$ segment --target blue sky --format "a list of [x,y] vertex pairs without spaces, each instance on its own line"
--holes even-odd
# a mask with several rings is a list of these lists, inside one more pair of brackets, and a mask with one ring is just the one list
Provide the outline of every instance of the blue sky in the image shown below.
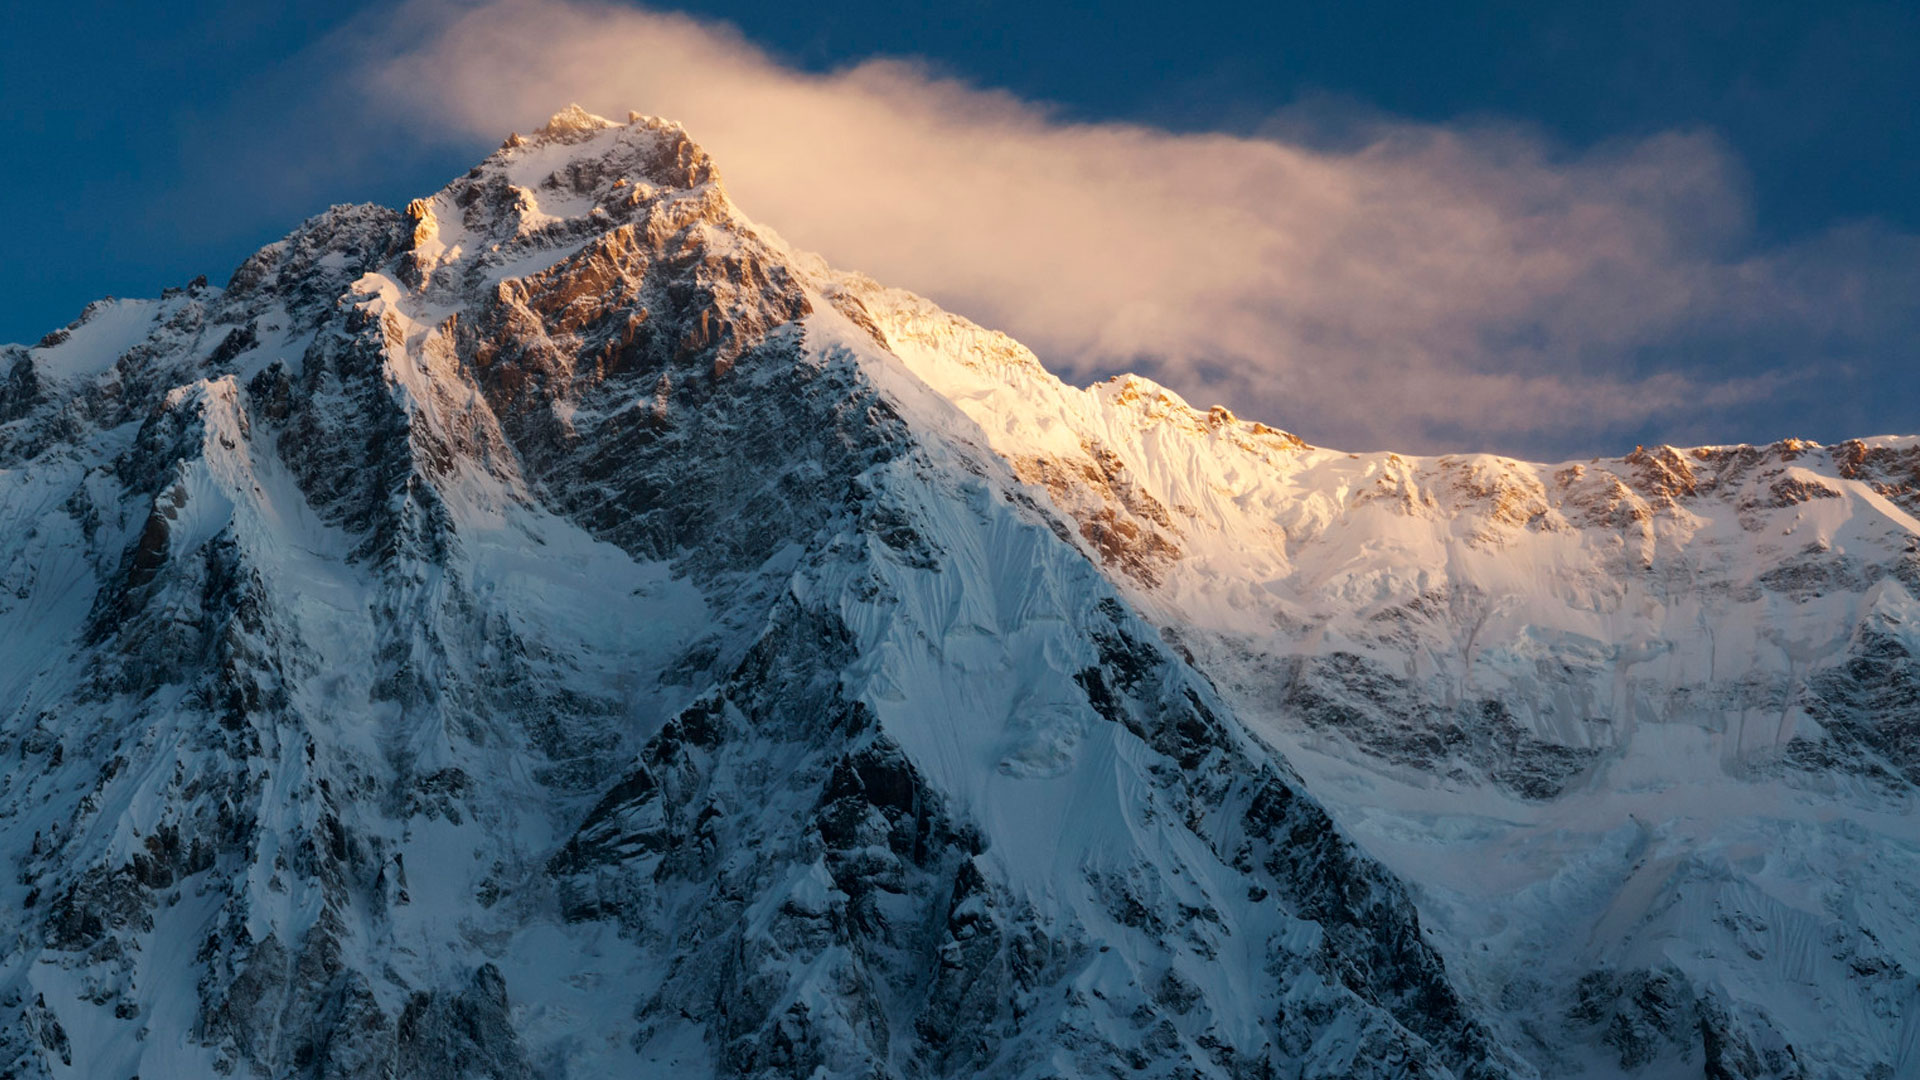
[[[1419,184],[1503,186],[1516,153],[1527,176],[1496,212],[1548,202],[1567,220],[1592,198],[1639,210],[1639,198],[1611,194],[1657,172],[1654,250],[1712,271],[1676,288],[1714,293],[1698,316],[1631,297],[1601,278],[1668,269],[1658,254],[1580,274],[1524,312],[1436,330],[1482,340],[1495,360],[1406,360],[1438,380],[1460,365],[1464,385],[1513,386],[1514,404],[1420,416],[1419,445],[1569,453],[1642,441],[1730,441],[1920,429],[1920,380],[1912,356],[1920,224],[1920,128],[1906,115],[1920,98],[1920,5],[1886,3],[1278,4],[1199,11],[1172,4],[873,3],[694,3],[673,9],[734,26],[751,46],[745,70],[804,81],[878,57],[919,58],[914,94],[940,95],[938,75],[1008,94],[1057,135],[1123,122],[1178,136],[1214,132],[1306,149],[1341,164],[1418,141],[1390,179],[1409,215],[1431,205]],[[465,20],[471,5],[420,2],[401,8],[294,0],[283,4],[17,6],[0,47],[0,124],[15,208],[0,269],[0,340],[34,340],[101,294],[148,295],[202,273],[220,281],[247,253],[333,201],[398,203],[438,187],[565,89],[592,107],[670,111],[628,96],[663,96],[646,81],[575,87],[542,72],[523,96],[408,110],[383,100],[419,56],[445,59],[444,27]],[[799,240],[1004,325],[1077,378],[1135,365],[1187,392],[1316,435],[1287,405],[1394,382],[1400,338],[1374,329],[1364,307],[1321,310],[1287,292],[1233,303],[1300,311],[1330,324],[1314,341],[1363,331],[1352,355],[1297,342],[1288,361],[1266,361],[1243,339],[1195,341],[1186,359],[1178,327],[1148,327],[1137,355],[1127,355],[1119,326],[1088,337],[1055,331],[1086,306],[1036,312],[850,240],[752,170],[730,174],[748,212]],[[1585,426],[1497,420],[1538,400],[1541,415],[1572,411],[1597,382],[1621,400],[1656,386],[1677,404],[1637,417],[1625,408]],[[1364,440],[1405,427],[1389,403],[1380,422],[1348,416],[1318,435]],[[1467,166],[1433,144],[1460,133],[1469,141]],[[1614,311],[1647,329],[1619,336],[1599,314]],[[1360,367],[1382,365],[1330,382],[1329,367]],[[1036,141],[1039,156],[1074,140]],[[628,27],[642,49],[652,29]],[[1578,334],[1602,326],[1590,348]]]

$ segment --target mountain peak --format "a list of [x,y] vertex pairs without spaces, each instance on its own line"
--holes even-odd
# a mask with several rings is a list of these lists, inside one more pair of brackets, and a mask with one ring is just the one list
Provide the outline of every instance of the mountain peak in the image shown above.
[[1564,464],[1329,451],[1133,375],[1070,387],[1014,339],[787,246],[731,205],[705,152],[674,121],[601,118],[573,105],[409,207],[335,206],[249,258],[227,287],[100,304],[35,348],[0,347],[0,768],[0,1075],[420,1076],[453,1059],[475,1075],[701,1075],[723,1080],[984,1075],[1425,1077],[1910,1075],[1920,1055],[1920,896],[1920,728],[1920,437],[1683,449]]
[[711,158],[679,123],[631,111],[623,124],[591,113],[574,104],[553,115],[531,138],[514,136],[465,179],[478,180],[488,173],[503,173],[510,183],[531,189],[568,189],[577,195],[598,184],[643,183],[665,188],[690,189],[720,179]]
[[535,132],[536,137],[554,141],[577,141],[578,136],[620,126],[615,122],[587,111],[576,103],[571,103],[550,117],[544,125]]
[[598,237],[634,224],[675,233],[696,220],[731,229],[740,225],[709,155],[676,123],[632,112],[624,124],[589,113],[577,105],[568,105],[531,136],[511,135],[497,151],[432,196],[412,201],[404,214],[412,234],[399,275],[408,287],[424,289],[434,282],[456,291],[500,277],[504,268],[541,253],[562,258]]

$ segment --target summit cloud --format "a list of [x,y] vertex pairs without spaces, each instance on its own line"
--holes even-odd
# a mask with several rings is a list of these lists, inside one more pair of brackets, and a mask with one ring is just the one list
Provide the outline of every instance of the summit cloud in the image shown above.
[[[1375,116],[1336,121],[1336,140],[1307,106],[1278,115],[1255,133],[1172,132],[1135,124],[1078,122],[1042,105],[964,83],[911,60],[876,59],[826,73],[797,70],[724,27],[673,14],[556,0],[504,0],[478,5],[415,3],[375,33],[360,25],[344,42],[365,108],[434,132],[489,138],[528,128],[569,100],[614,116],[635,108],[681,121],[720,161],[737,202],[796,244],[920,292],[1029,343],[1054,367],[1080,379],[1137,369],[1205,404],[1219,401],[1327,445],[1581,453],[1642,441],[1709,442],[1860,433],[1912,392],[1904,364],[1920,321],[1920,245],[1868,222],[1773,246],[1754,236],[1741,166],[1710,132],[1675,132],[1574,150],[1496,121],[1431,126]],[[1783,412],[1782,403],[1818,384],[1821,404]]]

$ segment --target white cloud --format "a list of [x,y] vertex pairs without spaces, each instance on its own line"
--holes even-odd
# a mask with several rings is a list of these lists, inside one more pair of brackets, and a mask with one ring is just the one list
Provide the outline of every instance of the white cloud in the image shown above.
[[529,128],[570,100],[611,116],[634,109],[679,120],[716,158],[736,200],[749,215],[835,263],[920,292],[1028,343],[1056,370],[1078,378],[1134,367],[1206,404],[1216,400],[1329,445],[1567,450],[1601,446],[1651,425],[1701,438],[1771,438],[1780,432],[1718,430],[1710,420],[1756,409],[1819,370],[1781,364],[1777,347],[1792,339],[1856,349],[1888,322],[1829,241],[1763,252],[1752,240],[1739,166],[1711,135],[1678,133],[1568,153],[1521,129],[1365,121],[1330,148],[1290,135],[1303,127],[1284,114],[1263,135],[1179,134],[1140,126],[1065,122],[1043,107],[952,80],[914,63],[881,59],[822,75],[781,65],[727,28],[668,14],[551,0],[501,0],[476,6],[423,0],[357,41],[354,71],[373,103],[435,129],[495,137]]

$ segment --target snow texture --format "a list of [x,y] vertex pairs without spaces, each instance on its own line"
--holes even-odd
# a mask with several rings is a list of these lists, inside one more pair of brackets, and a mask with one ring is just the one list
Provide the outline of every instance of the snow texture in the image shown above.
[[1073,389],[1012,340],[787,247],[732,206],[713,163],[676,125],[635,115],[619,124],[571,108],[407,210],[337,206],[246,261],[223,290],[200,282],[155,301],[103,301],[35,347],[0,350],[0,823],[0,1076],[549,1077],[1891,1077],[1920,1073],[1920,666],[1920,438],[1672,450],[1566,465],[1331,452],[1132,377]]

